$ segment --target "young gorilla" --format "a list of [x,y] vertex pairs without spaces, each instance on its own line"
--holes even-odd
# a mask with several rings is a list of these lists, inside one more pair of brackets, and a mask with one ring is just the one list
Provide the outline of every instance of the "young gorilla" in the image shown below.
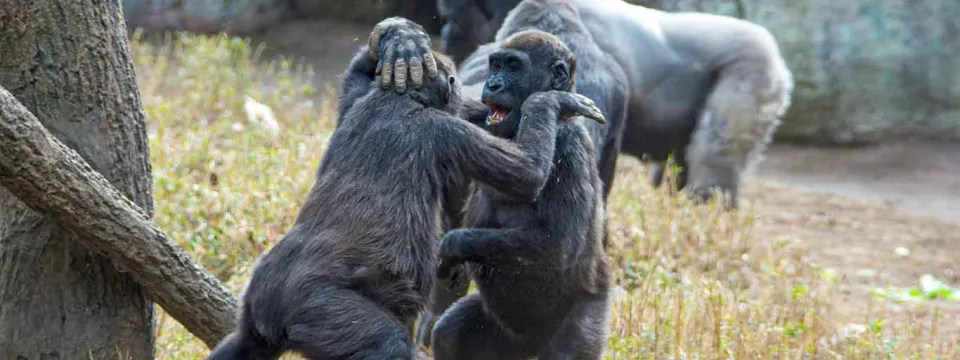
[[[518,202],[533,201],[544,186],[553,155],[559,118],[580,114],[602,119],[598,111],[587,98],[564,93],[543,94],[524,103],[529,115],[520,123],[516,142],[500,139],[454,116],[459,106],[459,87],[452,62],[430,52],[429,38],[410,30],[409,20],[391,17],[375,27],[368,43],[352,60],[341,87],[338,126],[325,153],[314,184],[291,230],[259,260],[242,298],[237,330],[219,344],[208,359],[274,359],[290,349],[312,359],[413,359],[409,330],[433,284],[440,225],[442,196],[447,176],[466,176],[497,189]],[[395,83],[396,91],[383,91],[373,86],[379,81],[383,88]],[[375,78],[380,58],[382,72],[394,76]],[[406,88],[408,67],[414,88]],[[415,52],[427,55],[420,59],[411,55]],[[429,76],[423,79],[424,66]]]
[[[591,137],[580,121],[559,124],[550,177],[534,202],[516,201],[497,189],[481,183],[468,204],[465,219],[466,227],[446,233],[440,246],[438,277],[445,280],[454,267],[466,262],[471,278],[478,284],[479,293],[466,296],[444,313],[435,326],[432,340],[435,359],[525,359],[535,355],[542,359],[599,359],[604,348],[609,306],[607,266],[602,248],[603,222],[603,189],[595,162],[595,152]],[[533,109],[521,103],[534,92],[552,90],[572,91],[577,64],[574,54],[556,37],[537,29],[517,33],[504,41],[500,49],[489,56],[490,76],[483,91],[483,102],[491,108],[488,120],[492,134],[509,139],[516,139],[521,118],[532,116]]]
[[[497,34],[497,39],[501,41],[525,30],[534,29],[549,33],[561,41],[576,57],[578,64],[575,78],[576,92],[593,100],[601,110],[607,120],[606,124],[592,123],[585,124],[596,149],[596,161],[604,188],[604,200],[608,195],[612,186],[617,158],[620,150],[621,138],[626,120],[629,94],[627,76],[613,58],[601,50],[581,21],[579,12],[568,0],[526,0],[517,5],[514,11],[509,12]],[[497,49],[494,42],[494,46],[486,47],[470,56],[462,65],[460,71],[462,83],[466,86],[482,84],[487,74],[487,61],[489,54]]]
[[[596,150],[595,164],[598,168],[603,186],[603,196],[605,202],[612,188],[626,116],[629,92],[625,73],[611,56],[600,50],[593,38],[581,22],[578,10],[567,1],[547,0],[528,0],[520,3],[506,16],[497,36],[501,41],[519,32],[531,29],[541,30],[556,37],[573,53],[577,60],[577,68],[574,75],[576,86],[575,91],[595,101],[607,120],[606,124],[590,122],[585,125]],[[464,283],[453,289],[435,289],[431,297],[431,305],[422,318],[417,337],[418,343],[429,346],[429,328],[437,315],[441,314],[458,299],[466,294],[469,283]],[[482,46],[462,63],[459,74],[465,89],[475,86],[481,88],[487,79],[489,55],[501,48],[499,42]],[[465,101],[481,99],[478,91],[473,94],[464,93]],[[458,208],[454,206],[452,220],[456,220]],[[465,191],[459,196],[464,197],[468,195]],[[604,235],[604,245],[607,239]]]

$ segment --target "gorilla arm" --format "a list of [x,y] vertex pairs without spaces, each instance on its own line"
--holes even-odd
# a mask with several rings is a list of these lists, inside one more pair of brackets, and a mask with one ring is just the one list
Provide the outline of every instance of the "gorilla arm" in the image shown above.
[[532,121],[527,125],[522,134],[518,134],[518,143],[495,137],[483,129],[458,118],[445,117],[438,120],[434,141],[438,146],[437,150],[444,162],[457,169],[468,177],[486,184],[510,196],[523,201],[531,201],[536,198],[540,190],[544,187],[554,149],[554,140],[557,129],[556,118],[550,119],[543,118]]
[[[538,171],[543,171],[542,178],[538,178],[537,195],[529,201],[537,200],[547,178],[555,169],[553,162],[558,141],[556,137],[557,125],[552,119],[563,119],[577,115],[582,115],[602,123],[606,121],[600,111],[590,99],[578,94],[560,91],[548,91],[534,94],[525,101],[521,109],[523,116],[516,138],[521,149],[530,154],[536,165]],[[444,237],[439,255],[443,262],[437,276],[447,277],[451,268],[465,261],[484,263],[488,262],[497,263],[516,261],[517,255],[525,260],[533,260],[553,255],[549,247],[525,236],[525,232],[515,229],[456,229]],[[552,135],[544,148],[537,148],[536,138]],[[493,187],[499,191],[510,194],[501,187],[482,178],[474,178]],[[568,152],[580,150],[586,153],[582,145],[574,149],[565,149]],[[584,167],[592,163],[592,159],[584,159]],[[544,125],[549,125],[549,130],[536,128]],[[566,148],[575,146],[565,143]],[[479,218],[484,218],[485,214],[480,214]]]
[[362,46],[358,52],[353,58],[348,66],[347,71],[343,74],[340,89],[340,96],[338,100],[338,119],[337,126],[340,127],[340,122],[351,108],[357,99],[368,93],[375,78],[378,61],[373,58],[370,54],[368,46]]
[[516,228],[460,228],[448,232],[442,239],[438,257],[440,263],[437,270],[437,277],[443,279],[450,278],[453,268],[465,262],[470,262],[480,264],[542,263],[539,259],[543,258],[553,247],[556,251],[556,247],[538,239],[530,233]]
[[437,126],[443,128],[435,132],[434,143],[439,144],[439,152],[446,157],[447,162],[460,169],[466,176],[486,184],[507,195],[527,201],[535,200],[544,186],[546,179],[551,171],[556,142],[557,122],[576,115],[580,115],[605,123],[602,113],[590,99],[578,94],[560,91],[549,91],[534,94],[526,99],[521,109],[522,117],[514,141],[498,138],[479,127],[457,119],[441,119]]
[[475,98],[466,96],[469,94],[464,94],[459,117],[477,126],[483,126],[490,108],[483,104],[479,100],[479,95]]

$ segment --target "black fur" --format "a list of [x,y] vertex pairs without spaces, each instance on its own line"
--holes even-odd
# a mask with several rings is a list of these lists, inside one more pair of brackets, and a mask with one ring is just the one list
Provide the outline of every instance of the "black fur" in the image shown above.
[[445,28],[457,30],[443,33],[443,51],[456,59],[465,59],[461,76],[467,85],[472,77],[469,54],[489,51],[487,42],[500,40],[511,16],[523,17],[528,15],[520,8],[531,3],[548,1],[569,3],[579,11],[582,24],[593,36],[598,47],[615,59],[624,72],[629,83],[628,117],[621,142],[623,152],[642,159],[648,156],[654,161],[651,182],[655,187],[661,184],[666,160],[671,154],[680,169],[676,184],[696,200],[710,200],[715,191],[723,192],[728,210],[737,207],[739,182],[743,174],[762,161],[763,154],[789,105],[793,86],[792,75],[781,56],[775,37],[762,26],[728,17],[702,13],[668,13],[617,0],[438,0],[438,7],[446,22]]
[[[208,359],[275,359],[288,349],[312,359],[411,359],[413,355],[410,328],[433,284],[437,246],[442,225],[441,214],[450,178],[470,178],[502,191],[508,197],[521,202],[536,199],[551,169],[558,124],[556,111],[531,114],[522,122],[515,142],[495,137],[454,115],[459,108],[459,85],[452,62],[438,58],[439,76],[425,79],[421,89],[408,88],[404,94],[378,89],[377,63],[364,46],[353,59],[341,85],[338,126],[324,155],[316,180],[291,230],[258,261],[244,293],[236,331],[218,345]],[[382,42],[404,43],[410,39],[386,39]]]
[[[466,263],[471,277],[478,285],[479,293],[465,297],[444,313],[433,330],[433,351],[436,359],[524,359],[534,356],[544,359],[599,359],[605,346],[609,303],[609,282],[603,248],[603,186],[599,176],[593,142],[582,122],[561,123],[558,131],[552,169],[545,187],[534,202],[517,201],[482,183],[466,207],[465,227],[448,232],[440,244],[438,276],[442,279],[461,264]],[[544,93],[530,94],[537,91],[571,90],[577,64],[566,62],[574,56],[558,53],[563,43],[540,35],[538,30],[516,34],[540,40],[535,46],[516,48],[517,38],[507,39],[503,48],[490,55],[491,69],[483,94],[484,103],[509,108],[513,112],[502,121],[488,128],[494,133],[511,139],[519,120],[530,114],[549,112],[552,106],[545,106]],[[519,51],[538,61],[521,64],[510,70],[507,64]],[[522,106],[514,107],[518,101],[524,101]]]
[[[606,124],[590,122],[585,125],[597,150],[596,161],[604,187],[603,193],[605,201],[613,184],[616,162],[620,150],[622,133],[626,122],[629,92],[629,87],[625,73],[612,57],[602,51],[582,23],[577,9],[567,2],[559,1],[530,0],[519,5],[514,13],[508,16],[498,32],[498,38],[507,38],[519,32],[530,29],[540,30],[554,35],[566,45],[577,59],[577,66],[574,91],[595,101],[607,120]],[[464,65],[461,73],[474,71],[475,61]],[[464,80],[465,85],[472,84]]]
[[[483,44],[493,40],[495,34],[506,17],[508,12],[514,8],[522,0],[437,0],[438,13],[446,22],[441,31],[441,38],[443,39],[442,52],[449,55],[460,65]],[[464,82],[468,81],[464,77]]]
[[[582,24],[575,8],[565,3],[531,1],[523,3],[525,8],[517,11],[503,23],[498,36],[506,37],[530,29],[537,29],[554,35],[566,45],[576,58],[577,67],[574,77],[575,91],[595,101],[607,120],[606,124],[591,122],[585,124],[596,150],[595,164],[598,168],[603,186],[603,197],[605,202],[613,185],[617,159],[621,145],[621,139],[626,121],[629,91],[626,75],[613,58],[599,49],[592,36]],[[429,346],[430,322],[452,305],[455,300],[465,295],[468,289],[468,283],[460,283],[452,288],[437,288],[432,295],[429,308],[422,318],[418,333],[418,343]],[[462,64],[460,75],[465,87],[487,82],[489,56],[500,49],[501,43],[486,44],[467,58]],[[504,16],[516,3],[489,1],[485,3]],[[450,223],[459,223],[459,208],[453,206],[449,211],[456,219]],[[605,232],[603,240],[606,247],[607,236]],[[468,196],[463,189],[460,196]],[[504,10],[497,7],[507,6]]]

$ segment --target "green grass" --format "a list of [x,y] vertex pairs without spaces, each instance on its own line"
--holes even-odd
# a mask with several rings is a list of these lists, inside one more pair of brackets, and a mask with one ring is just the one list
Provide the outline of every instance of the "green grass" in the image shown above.
[[[629,294],[613,308],[607,359],[829,359],[959,358],[957,339],[938,334],[935,312],[926,311],[911,320],[896,322],[878,315],[858,326],[846,327],[831,313],[830,302],[835,275],[810,263],[802,244],[794,238],[759,238],[754,231],[760,225],[752,212],[724,213],[715,206],[693,206],[682,199],[647,187],[642,169],[635,161],[623,161],[608,207],[614,246],[609,254],[618,281]],[[211,37],[181,36],[158,45],[135,37],[133,45],[143,102],[148,117],[156,207],[155,221],[191,255],[239,294],[255,259],[281,237],[290,226],[310,185],[334,123],[333,92],[319,90],[302,81],[309,71],[289,61],[258,63],[256,50],[244,41],[223,36]],[[159,308],[157,354],[162,359],[196,359],[205,357],[208,349]],[[273,136],[248,122],[242,105],[246,94],[271,107],[282,127],[281,136]]]

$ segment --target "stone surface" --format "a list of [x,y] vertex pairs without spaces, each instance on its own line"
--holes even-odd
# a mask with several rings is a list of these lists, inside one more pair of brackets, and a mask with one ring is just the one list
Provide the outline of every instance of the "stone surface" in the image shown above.
[[960,0],[926,0],[922,1],[892,0],[649,0],[645,2],[668,11],[700,11],[735,16],[742,12],[743,18],[767,27],[776,37],[796,82],[792,106],[778,134],[779,138],[843,144],[874,141],[882,138],[911,136],[929,138],[960,139]]
[[[960,0],[845,0],[629,0],[633,2],[670,11],[700,11],[741,17],[767,27],[776,37],[796,81],[791,108],[778,132],[778,139],[791,139],[817,143],[851,144],[893,137],[960,139]],[[157,29],[203,31],[231,30],[238,32],[256,31],[290,16],[327,18],[371,24],[387,16],[399,14],[423,24],[431,31],[439,29],[439,21],[435,19],[435,0],[124,0],[124,9],[129,25]]]
[[209,32],[226,31],[241,33],[257,32],[280,21],[291,18],[323,18],[362,23],[371,25],[388,16],[401,15],[411,19],[425,26],[429,31],[438,32],[442,25],[437,16],[436,0],[191,0],[187,1],[171,0],[122,0],[128,26],[153,30],[183,30],[199,32]]

